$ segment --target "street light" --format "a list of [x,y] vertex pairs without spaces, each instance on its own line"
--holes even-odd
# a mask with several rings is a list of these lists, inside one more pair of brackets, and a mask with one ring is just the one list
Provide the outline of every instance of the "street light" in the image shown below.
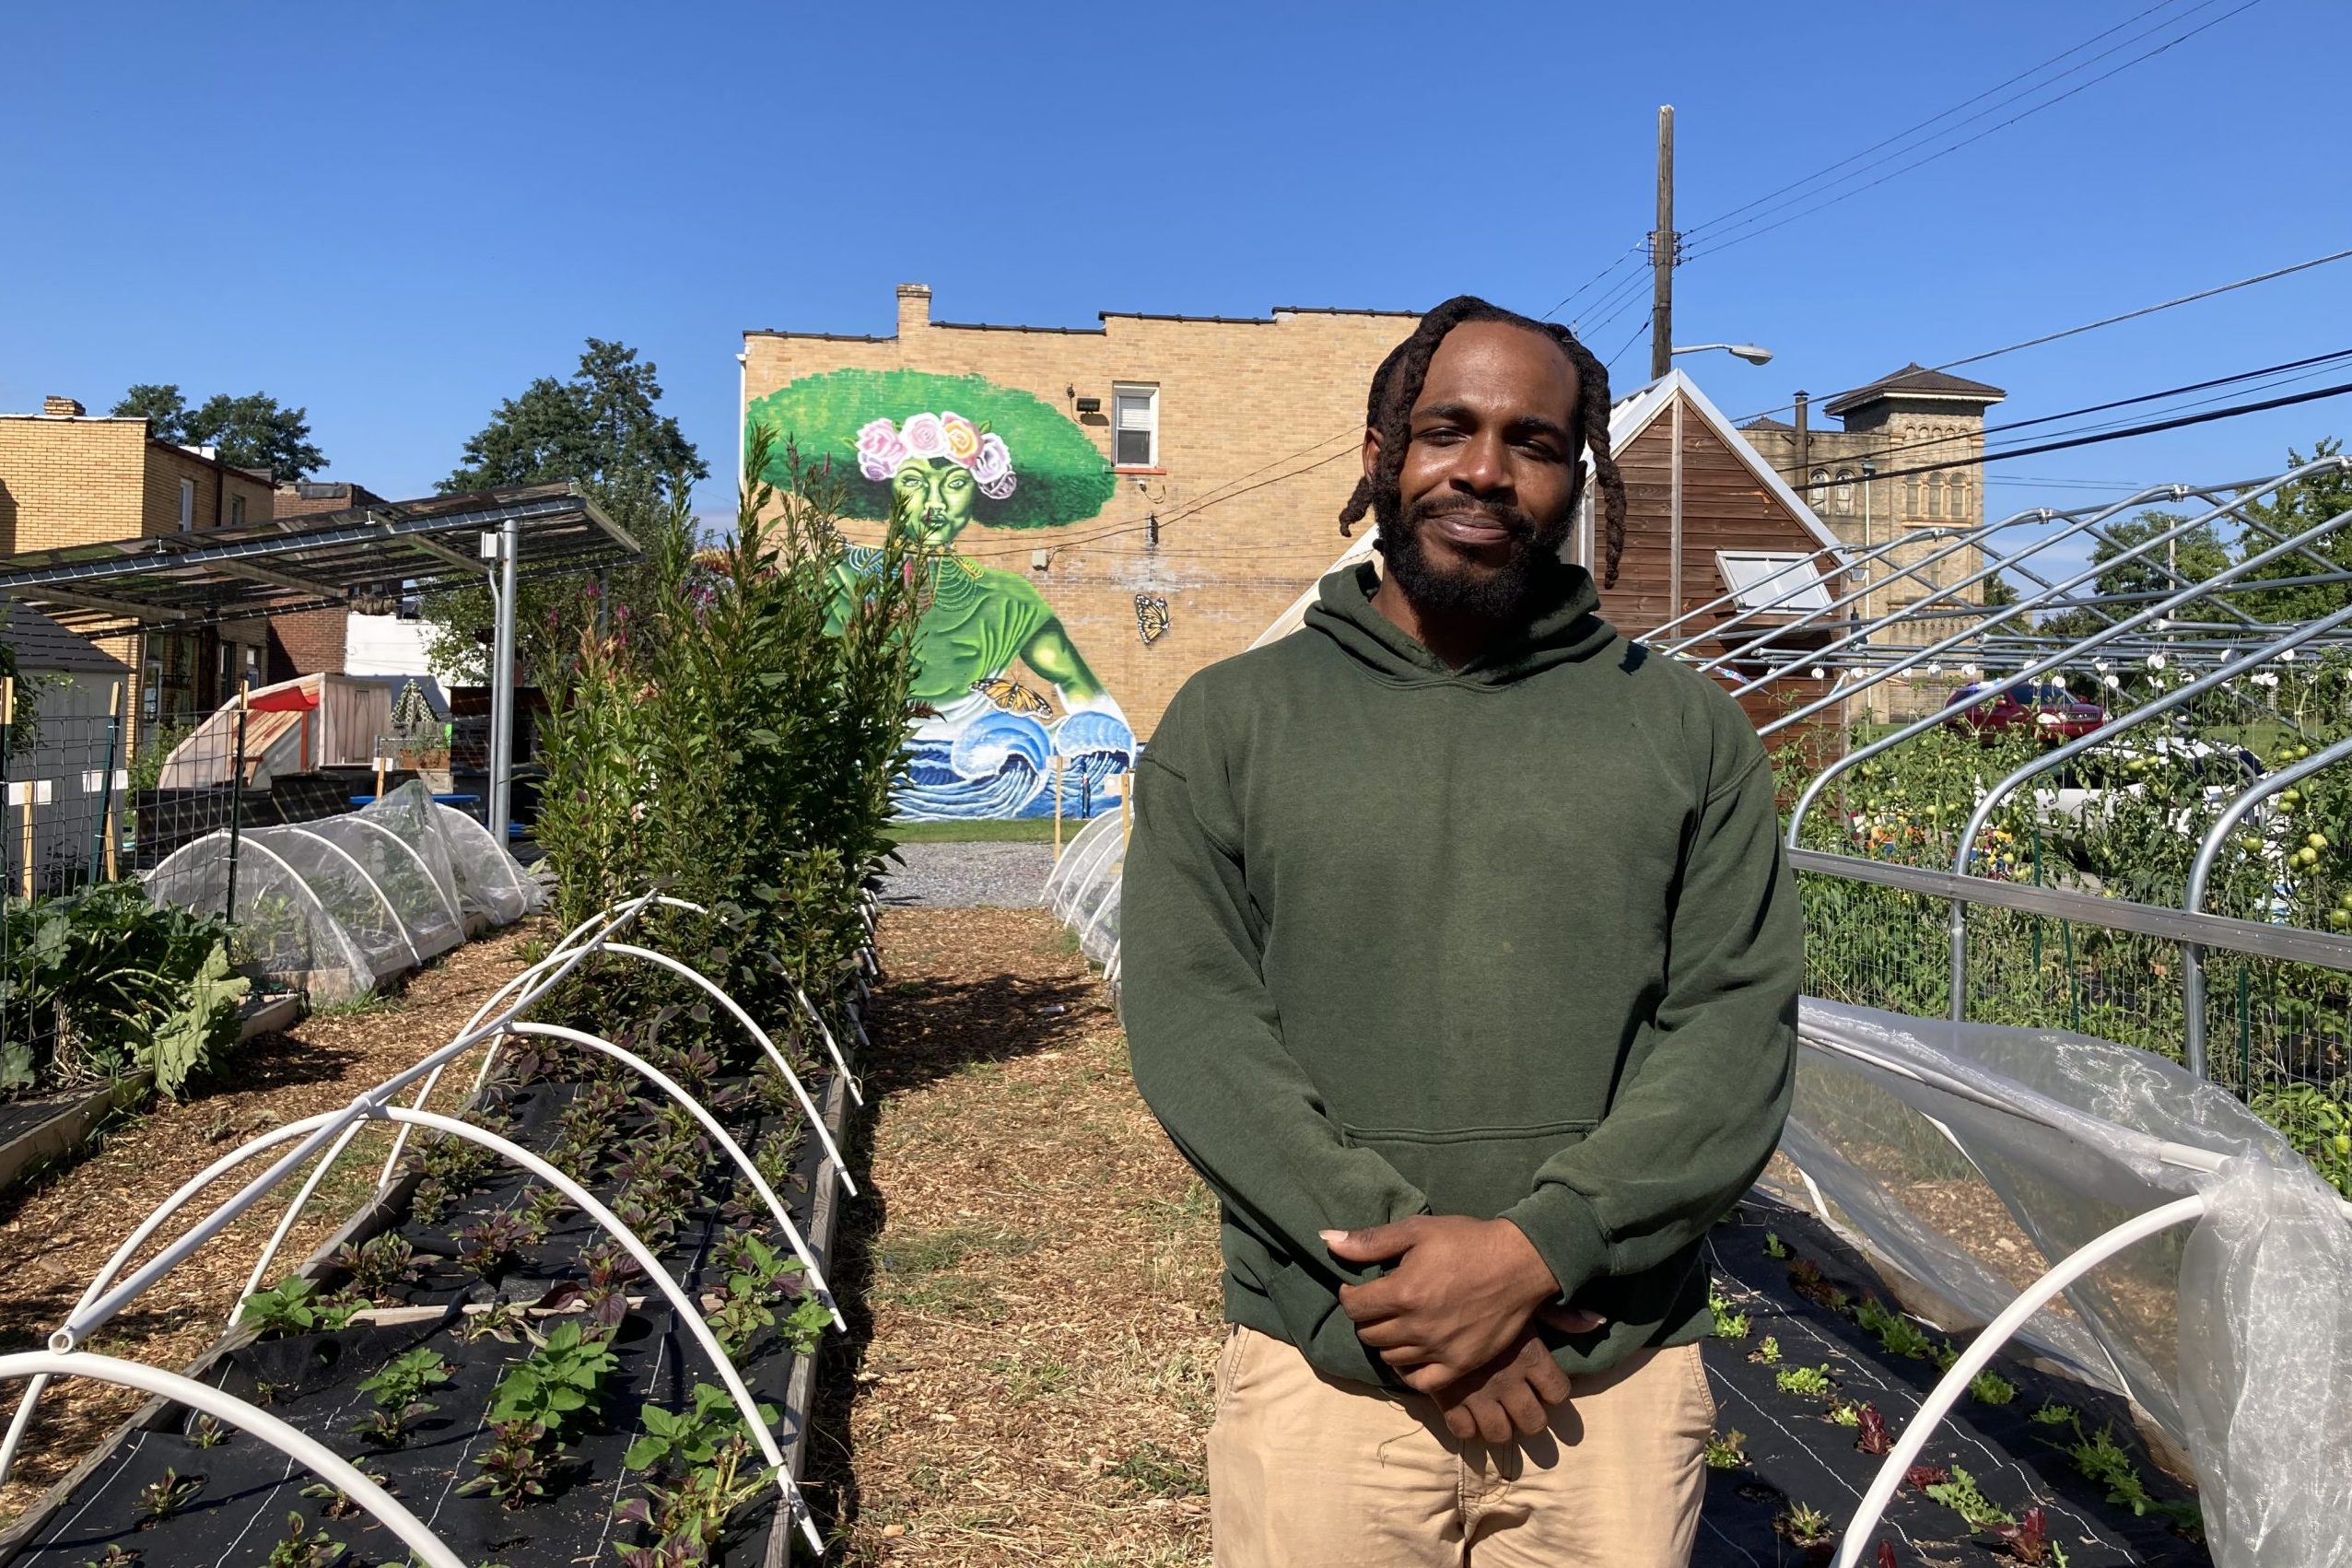
[[1753,365],[1761,366],[1769,362],[1773,357],[1769,349],[1750,344],[1710,343],[1687,346],[1675,346],[1670,349],[1670,355],[1677,356],[1715,350],[1725,351]]

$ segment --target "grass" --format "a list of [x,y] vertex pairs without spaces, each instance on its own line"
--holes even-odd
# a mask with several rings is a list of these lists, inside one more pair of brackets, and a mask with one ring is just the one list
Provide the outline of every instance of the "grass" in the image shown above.
[[[1051,818],[1035,819],[953,821],[949,822],[902,822],[891,824],[885,830],[889,837],[902,843],[980,842],[1052,842],[1056,827]],[[1084,819],[1064,818],[1063,830],[1065,842],[1085,825]]]

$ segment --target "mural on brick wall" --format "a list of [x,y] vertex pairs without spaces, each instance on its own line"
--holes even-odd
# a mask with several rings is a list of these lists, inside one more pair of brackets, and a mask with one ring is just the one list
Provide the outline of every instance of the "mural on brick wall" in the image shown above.
[[[1030,549],[1049,544],[1052,531],[1097,517],[1115,491],[1115,477],[1104,456],[1072,420],[1034,395],[974,376],[850,369],[804,377],[751,403],[747,418],[777,438],[769,478],[784,483],[787,439],[809,461],[825,456],[855,469],[847,487],[849,516],[885,521],[895,499],[917,519],[937,556],[918,635],[917,723],[909,741],[909,776],[899,790],[900,814],[917,821],[1052,815],[1053,757],[1062,757],[1062,812],[1083,816],[1104,809],[1106,780],[1132,766],[1135,738],[1123,712],[1025,570]],[[846,610],[879,567],[880,550],[853,547],[839,579],[839,603]]]

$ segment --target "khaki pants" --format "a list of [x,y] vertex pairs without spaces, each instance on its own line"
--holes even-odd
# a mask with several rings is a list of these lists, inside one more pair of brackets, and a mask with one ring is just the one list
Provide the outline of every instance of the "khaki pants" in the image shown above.
[[1579,1376],[1545,1433],[1504,1447],[1454,1439],[1431,1398],[1323,1376],[1290,1344],[1235,1325],[1218,1367],[1215,1418],[1206,1445],[1217,1568],[1686,1568],[1703,1492],[1703,1445],[1716,1413],[1696,1344],[1645,1352],[1608,1372]]

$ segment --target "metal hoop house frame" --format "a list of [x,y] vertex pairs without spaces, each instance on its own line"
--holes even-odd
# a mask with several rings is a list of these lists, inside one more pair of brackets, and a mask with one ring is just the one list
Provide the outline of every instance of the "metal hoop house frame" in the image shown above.
[[[607,940],[658,906],[707,914],[699,906],[650,892],[583,921],[542,961],[509,979],[446,1045],[357,1096],[348,1106],[262,1132],[212,1163],[136,1224],[50,1337],[48,1351],[0,1357],[0,1377],[30,1379],[0,1446],[0,1482],[9,1474],[43,1389],[56,1377],[83,1375],[161,1394],[255,1434],[355,1498],[434,1568],[462,1568],[461,1561],[423,1524],[346,1462],[276,1417],[225,1392],[168,1372],[95,1355],[83,1349],[92,1335],[308,1163],[317,1162],[285,1213],[247,1284],[249,1294],[258,1284],[327,1171],[360,1128],[372,1122],[421,1128],[475,1144],[556,1190],[628,1253],[708,1358],[762,1458],[774,1469],[781,1505],[813,1553],[824,1548],[778,1441],[702,1311],[649,1246],[586,1188],[545,1160],[498,1134],[421,1107],[445,1067],[478,1047],[486,1047],[480,1082],[503,1039],[533,1036],[562,1039],[622,1062],[685,1108],[748,1181],[780,1225],[837,1330],[846,1326],[812,1250],[748,1154],[685,1089],[635,1054],[590,1033],[529,1020],[524,1014],[582,965],[603,952],[649,961],[700,987],[746,1026],[788,1081],[822,1144],[815,1179],[830,1175],[844,1193],[855,1191],[822,1116],[770,1037],[725,990],[690,966],[653,950]],[[293,1145],[126,1278],[131,1259],[217,1181],[249,1161]],[[871,950],[874,916],[870,899],[861,909],[869,935],[860,968],[878,973]],[[419,1086],[414,1106],[394,1103],[410,1085]]]

